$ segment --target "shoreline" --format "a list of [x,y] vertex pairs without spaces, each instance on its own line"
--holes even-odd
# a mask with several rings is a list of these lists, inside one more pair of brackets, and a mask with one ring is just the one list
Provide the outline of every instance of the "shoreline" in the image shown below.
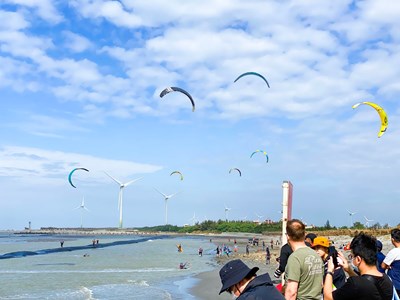
[[[230,253],[229,257],[225,254],[218,257],[214,254],[212,259],[215,263],[215,267],[213,270],[200,273],[191,277],[195,280],[193,286],[189,288],[187,292],[196,299],[201,300],[205,300],[217,298],[223,300],[231,299],[231,295],[227,293],[218,294],[221,287],[221,283],[219,275],[220,268],[227,262],[234,259],[240,259],[250,267],[259,267],[258,275],[268,273],[273,281],[277,279],[272,276],[278,265],[276,259],[279,255],[280,251],[280,247],[275,244],[276,240],[280,239],[275,235],[257,235],[260,239],[259,245],[250,246],[250,252],[248,256],[246,253],[246,247],[249,237],[255,237],[251,234],[246,235],[248,236],[242,235],[231,238],[231,236],[218,237],[214,237],[212,242],[214,243],[215,248],[219,245],[227,245],[233,250],[236,241],[237,250],[239,251]],[[264,241],[266,245],[270,247],[270,251],[271,255],[270,264],[266,264],[265,253],[262,246],[262,241]],[[271,238],[274,242],[273,249],[271,249]]]

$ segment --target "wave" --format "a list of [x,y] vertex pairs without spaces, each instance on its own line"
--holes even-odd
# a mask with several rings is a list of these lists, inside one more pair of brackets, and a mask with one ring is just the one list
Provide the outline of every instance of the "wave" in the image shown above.
[[58,270],[28,270],[30,271],[24,270],[1,270],[2,274],[35,274],[58,273],[76,273],[85,274],[89,273],[93,274],[110,273],[141,273],[172,272],[177,270],[174,268],[150,268],[146,269],[114,269],[92,270],[66,270],[62,269]]
[[150,240],[160,239],[164,239],[170,236],[152,236],[154,237],[141,238],[133,240],[127,240],[117,241],[106,243],[102,243],[94,245],[93,244],[81,246],[60,247],[56,248],[39,250],[35,251],[20,251],[12,252],[0,255],[0,259],[4,259],[17,258],[29,256],[40,255],[55,253],[82,250],[97,248],[103,248],[115,246],[132,244],[146,242]]

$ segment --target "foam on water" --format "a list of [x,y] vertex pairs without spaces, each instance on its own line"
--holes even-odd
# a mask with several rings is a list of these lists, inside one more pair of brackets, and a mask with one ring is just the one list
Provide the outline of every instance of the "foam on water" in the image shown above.
[[[204,249],[212,247],[209,241],[187,237],[157,239],[151,238],[152,242],[146,243],[144,239],[138,238],[138,242],[132,244],[132,237],[101,237],[101,241],[106,245],[114,245],[109,247],[60,252],[50,251],[43,255],[27,256],[15,259],[0,259],[0,282],[2,282],[0,290],[0,299],[53,299],[62,300],[66,299],[87,300],[119,299],[117,300],[132,299],[180,300],[193,299],[186,290],[195,283],[190,277],[200,272],[207,271],[215,268],[210,264],[211,256],[198,257],[197,251],[200,246]],[[3,238],[2,251],[12,253],[23,251],[36,251],[41,248],[51,250],[51,245],[59,249],[59,242],[52,237],[52,242],[22,243],[15,236],[9,239]],[[88,242],[86,236],[70,241],[71,248],[75,249]],[[180,270],[178,265],[182,262],[190,262],[191,269]],[[184,246],[184,253],[178,253],[175,246],[180,242]],[[83,256],[90,253],[89,257]]]

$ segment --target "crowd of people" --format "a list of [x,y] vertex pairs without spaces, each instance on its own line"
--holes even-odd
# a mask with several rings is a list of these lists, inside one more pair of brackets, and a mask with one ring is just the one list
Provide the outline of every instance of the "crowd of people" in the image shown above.
[[361,232],[354,237],[348,246],[350,252],[348,256],[336,250],[333,244],[327,237],[305,234],[305,226],[300,220],[294,219],[287,222],[286,233],[288,243],[281,247],[278,267],[274,273],[274,277],[279,278],[284,274],[284,285],[275,286],[268,273],[257,276],[258,267],[250,268],[240,259],[231,260],[222,267],[219,273],[222,285],[220,293],[227,292],[231,294],[233,299],[255,299],[318,300],[322,299],[331,300],[388,300],[397,299],[400,292],[400,229],[391,230],[391,241],[394,248],[389,251],[386,256],[382,252],[382,243],[373,236]]

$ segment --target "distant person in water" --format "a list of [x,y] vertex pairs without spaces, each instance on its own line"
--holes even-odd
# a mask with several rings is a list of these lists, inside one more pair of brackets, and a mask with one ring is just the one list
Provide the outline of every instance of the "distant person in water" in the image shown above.
[[63,239],[61,242],[60,240],[60,247],[63,248],[64,243]]
[[201,256],[203,255],[203,248],[200,247],[198,250],[198,255]]
[[181,262],[179,266],[180,269],[186,269],[189,267],[187,265],[189,264],[187,262],[183,263]]

